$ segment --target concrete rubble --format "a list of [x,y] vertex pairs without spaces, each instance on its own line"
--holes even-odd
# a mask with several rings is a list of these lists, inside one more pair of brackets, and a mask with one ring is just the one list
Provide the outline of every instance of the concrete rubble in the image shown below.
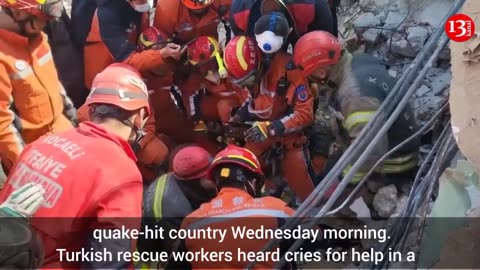
[[[359,51],[369,53],[384,62],[389,70],[390,76],[399,78],[426,42],[430,36],[441,23],[453,1],[446,0],[343,0],[339,12],[339,30],[346,45],[351,51]],[[451,76],[449,64],[450,56],[448,47],[441,52],[438,63],[432,67],[411,101],[411,105],[415,110],[415,116],[417,123],[421,125],[428,121],[434,113],[438,111],[447,101]],[[398,199],[402,197],[397,195],[397,189],[389,188],[383,190],[381,184],[370,181],[367,184],[370,191],[374,193],[382,191],[383,196]],[[383,214],[395,211],[388,209],[381,209]],[[384,194],[385,190],[392,194]],[[406,193],[405,189],[400,193]]]

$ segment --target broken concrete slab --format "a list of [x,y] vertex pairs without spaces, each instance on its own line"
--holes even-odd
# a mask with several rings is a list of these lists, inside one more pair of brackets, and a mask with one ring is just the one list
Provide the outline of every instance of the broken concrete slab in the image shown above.
[[429,35],[429,30],[424,27],[419,26],[415,26],[413,27],[407,28],[407,39],[415,53],[418,53],[424,45]]
[[450,69],[448,70],[442,70],[442,72],[438,74],[437,75],[431,83],[431,88],[434,95],[439,95],[443,93],[443,91],[449,88],[452,77],[452,75]]
[[[416,52],[415,51],[410,45],[408,41],[402,38],[402,39],[396,41],[392,41],[392,45],[391,48],[392,52],[404,57],[413,58],[416,56]],[[387,44],[389,43],[388,41]]]
[[444,105],[447,99],[447,98],[443,96],[439,96],[427,95],[428,96],[418,98],[414,100],[413,105],[415,112],[416,119],[422,121],[428,121],[431,116]]
[[357,17],[353,23],[353,27],[357,30],[361,32],[365,31],[370,27],[375,27],[380,25],[381,23],[380,19],[371,12],[361,14],[358,18]]
[[393,214],[396,207],[397,201],[397,190],[394,184],[380,188],[376,194],[373,200],[373,207],[375,211],[377,211],[378,215],[382,217],[389,217]]
[[370,28],[362,34],[362,37],[367,43],[372,44],[376,43],[377,42],[381,32],[382,32],[380,29]]
[[426,96],[433,91],[427,86],[423,85],[419,87],[416,93],[417,98],[418,97],[422,97]]
[[[398,12],[396,12],[390,11],[388,14],[383,27],[387,29],[393,29],[397,27],[405,18],[406,17]],[[399,30],[401,30],[400,28]]]

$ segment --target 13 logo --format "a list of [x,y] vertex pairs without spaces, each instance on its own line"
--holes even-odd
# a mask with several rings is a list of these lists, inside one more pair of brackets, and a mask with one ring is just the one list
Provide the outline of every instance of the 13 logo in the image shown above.
[[468,16],[464,14],[457,14],[450,17],[447,21],[445,26],[445,30],[448,37],[452,40],[458,42],[464,42],[470,39],[474,35],[475,29],[475,25],[473,20]]

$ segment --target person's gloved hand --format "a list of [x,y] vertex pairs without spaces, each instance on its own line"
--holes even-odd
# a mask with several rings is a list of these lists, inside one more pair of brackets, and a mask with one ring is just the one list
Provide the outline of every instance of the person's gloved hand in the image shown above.
[[45,200],[44,195],[45,191],[40,184],[29,183],[11,193],[4,203],[0,204],[0,212],[2,212],[8,216],[15,217],[25,217],[27,218],[33,216],[41,205]]
[[281,136],[284,134],[285,128],[282,122],[278,120],[271,122],[267,121],[261,122],[254,122],[253,126],[244,133],[246,142],[260,143],[264,141],[270,137],[277,136]]

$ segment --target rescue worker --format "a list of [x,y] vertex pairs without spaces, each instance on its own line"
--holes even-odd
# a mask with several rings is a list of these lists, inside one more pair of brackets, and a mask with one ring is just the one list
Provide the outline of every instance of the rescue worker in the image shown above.
[[[131,146],[140,139],[143,126],[150,112],[147,89],[140,76],[123,63],[114,63],[95,77],[91,93],[85,102],[90,108],[90,122],[81,123],[79,127],[65,132],[45,136],[27,146],[8,178],[6,185],[0,194],[0,202],[26,183],[40,183],[45,190],[45,200],[41,207],[33,216],[31,223],[41,236],[45,250],[44,268],[73,269],[95,269],[99,268],[118,269],[129,269],[131,262],[118,259],[116,252],[134,251],[136,241],[131,239],[95,240],[93,234],[95,229],[101,229],[104,234],[113,234],[112,230],[123,228],[140,230],[141,204],[143,188],[141,175],[136,166],[136,159]],[[105,249],[111,252],[116,259],[109,261],[72,262],[64,260],[60,261],[60,252],[62,248],[71,251],[76,251],[82,249],[101,252]],[[128,218],[120,220],[117,217]]]
[[[303,36],[297,43],[294,49],[294,58],[296,64],[310,80],[320,86],[320,92],[324,93],[328,107],[320,106],[316,116],[322,117],[327,113],[320,111],[334,108],[341,124],[337,126],[328,125],[322,125],[322,119],[316,119],[314,127],[313,141],[326,145],[318,145],[319,148],[327,149],[334,143],[349,145],[360,133],[363,128],[374,115],[381,104],[397,81],[389,75],[384,65],[374,58],[365,54],[351,54],[342,47],[337,38],[325,31],[314,31]],[[417,129],[411,108],[407,107],[391,128],[388,134],[378,146],[365,166],[353,179],[353,183],[360,181],[363,176],[380,157],[388,151],[413,134]],[[408,172],[416,167],[419,147],[419,140],[413,140],[386,160],[379,172],[383,174],[400,174]],[[330,141],[325,138],[324,134],[333,134]],[[332,132],[324,132],[325,127],[332,128]],[[318,154],[329,155],[323,151],[313,151]],[[348,168],[344,171],[344,175],[348,172]],[[316,138],[317,134],[321,138]]]
[[[208,149],[213,153],[217,152],[217,145],[211,142],[205,134],[194,132],[194,122],[185,113],[183,103],[181,100],[181,94],[177,86],[173,85],[172,61],[166,61],[163,65],[143,74],[147,85],[149,89],[150,100],[153,108],[155,124],[157,136],[168,148],[170,152],[178,145],[188,143],[194,143],[199,144]],[[143,31],[138,40],[138,50],[140,51],[154,48],[159,49],[167,45],[170,39],[166,34],[153,27],[150,27]],[[153,153],[159,152],[152,149],[147,151]],[[152,175],[154,178],[158,176],[158,172]],[[169,171],[173,168],[169,164]],[[144,175],[148,172],[142,171]],[[172,98],[172,96],[177,96],[177,98]]]
[[[270,196],[260,197],[264,179],[264,175],[257,157],[247,149],[232,145],[228,145],[225,149],[218,153],[212,163],[209,173],[211,179],[218,185],[219,193],[214,199],[206,203],[185,218],[181,225],[182,229],[200,230],[205,229],[215,229],[231,231],[232,229],[265,230],[281,228],[294,213],[293,209],[288,207],[284,201]],[[250,257],[239,255],[238,246],[243,252],[258,254],[270,239],[252,239],[248,237],[233,237],[232,233],[227,233],[222,243],[218,244],[221,239],[217,237],[212,237],[196,239],[185,239],[180,245],[180,250],[184,249],[190,252],[196,252],[222,254],[216,263],[205,260],[194,260],[190,262],[180,262],[181,266],[172,264],[164,269],[244,269],[251,261]],[[301,247],[303,252],[315,250],[324,247],[350,247],[359,241],[345,240],[323,240],[320,231],[318,237],[311,237]],[[261,260],[255,265],[255,269],[274,269],[275,262],[267,256],[266,260]],[[295,239],[290,240],[284,239],[279,245],[282,255],[291,246]],[[293,269],[294,261],[285,269]],[[231,254],[229,259],[227,252]]]
[[[178,230],[184,217],[200,207],[200,205],[209,201],[215,197],[217,193],[217,189],[215,183],[208,179],[208,173],[213,157],[203,148],[196,146],[187,146],[180,149],[173,158],[173,172],[161,175],[151,184],[145,190],[143,205],[144,205],[144,224],[148,224],[151,229],[156,225],[165,229],[168,237],[168,231],[172,229]],[[174,240],[167,237],[161,241],[142,239],[139,243],[140,249],[145,249],[152,250],[157,252],[166,251],[170,252],[173,246]]]
[[44,201],[44,196],[45,190],[38,184],[29,183],[14,192],[0,205],[0,268],[5,269],[37,269],[41,266],[43,259],[43,248],[42,243],[36,232],[32,229],[28,223],[28,219],[33,215]]
[[317,0],[296,0],[292,1],[276,0],[233,0],[230,17],[230,23],[232,30],[235,35],[245,35],[256,38],[258,45],[263,52],[269,54],[275,52],[283,48],[285,51],[290,43],[293,47],[296,42],[303,34],[316,30],[322,30],[330,32],[337,37],[336,15],[335,8],[339,1]]
[[[177,58],[181,55],[182,51],[180,46],[172,43],[159,50],[154,49],[137,52],[137,41],[141,32],[148,27],[148,12],[150,8],[147,0],[129,0],[115,1],[111,0],[109,1],[102,1],[97,4],[97,8],[91,21],[86,21],[82,24],[74,27],[81,27],[89,29],[88,34],[82,41],[84,45],[84,56],[85,84],[89,90],[94,77],[111,63],[116,62],[122,62],[132,66],[142,74],[163,65],[164,61],[170,57]],[[73,16],[85,16],[80,10],[76,10]],[[77,24],[86,20],[74,17],[73,20]],[[87,8],[87,5],[79,5],[78,8]],[[85,32],[85,30],[79,30],[75,32]]]
[[201,36],[188,46],[187,54],[190,63],[192,67],[190,75],[186,81],[179,85],[182,97],[182,101],[189,117],[196,122],[194,130],[197,133],[207,133],[209,139],[216,139],[221,138],[222,140],[216,142],[215,154],[220,150],[218,148],[224,140],[222,123],[228,122],[232,115],[234,108],[239,107],[242,103],[242,91],[227,80],[228,74],[223,62],[221,49],[219,44],[213,37],[205,36]]
[[238,107],[240,100],[237,92],[227,79],[228,73],[223,63],[221,47],[215,38],[207,36],[200,36],[192,43],[188,45],[187,53],[189,61],[193,68],[188,79],[185,84],[180,86],[184,103],[189,116],[196,120],[217,121],[227,122],[230,118],[232,113],[221,109],[224,107]]
[[245,133],[246,147],[258,156],[274,152],[273,157],[266,160],[276,159],[280,167],[280,172],[274,172],[273,177],[277,174],[282,176],[292,191],[296,194],[300,201],[304,201],[313,190],[314,186],[313,179],[314,179],[313,170],[310,165],[309,157],[306,145],[307,139],[302,130],[312,124],[314,118],[313,109],[313,99],[308,89],[306,77],[299,70],[292,68],[293,64],[291,55],[282,51],[274,54],[269,70],[265,69],[260,58],[260,53],[253,38],[244,36],[236,36],[226,45],[224,61],[230,76],[231,82],[249,90],[250,98],[241,108],[236,110],[235,115],[232,120],[236,122],[253,122],[253,126]]
[[158,1],[155,12],[153,25],[161,31],[172,37],[174,42],[181,45],[186,45],[198,37],[203,35],[207,36],[211,36],[218,40],[218,36],[217,27],[221,21],[228,22],[227,16],[230,9],[231,0],[163,0]]
[[52,132],[59,132],[71,129],[76,122],[76,111],[59,80],[46,35],[41,32],[48,20],[60,17],[63,8],[62,1],[56,0],[39,1],[33,0],[12,1],[0,0],[0,43],[1,49],[0,60],[0,157],[2,166],[6,174],[8,174],[25,145],[34,141],[44,134]]

